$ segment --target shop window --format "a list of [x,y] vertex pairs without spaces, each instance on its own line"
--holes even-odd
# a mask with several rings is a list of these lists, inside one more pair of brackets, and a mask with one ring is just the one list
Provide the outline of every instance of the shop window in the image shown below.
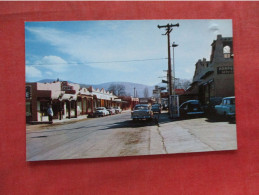
[[88,112],[91,112],[92,110],[92,100],[88,100]]
[[74,109],[75,107],[75,101],[71,101],[71,109]]
[[47,116],[48,115],[47,112],[48,107],[49,103],[50,102],[45,101],[47,102],[43,101],[41,101],[40,104],[40,111],[42,114],[42,116]]
[[31,112],[31,102],[26,102],[26,116],[31,116],[32,115]]
[[225,46],[223,49],[224,58],[230,58],[231,56],[231,48],[229,46]]

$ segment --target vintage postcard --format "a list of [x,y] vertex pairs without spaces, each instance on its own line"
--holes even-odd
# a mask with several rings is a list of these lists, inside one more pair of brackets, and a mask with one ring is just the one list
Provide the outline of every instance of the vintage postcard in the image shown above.
[[96,158],[184,153],[230,150],[237,150],[235,111],[234,63],[232,19],[222,20],[133,20],[75,21],[25,22],[26,114],[26,161]]

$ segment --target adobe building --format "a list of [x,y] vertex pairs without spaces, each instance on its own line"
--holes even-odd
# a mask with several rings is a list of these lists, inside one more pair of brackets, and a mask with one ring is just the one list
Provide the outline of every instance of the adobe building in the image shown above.
[[221,97],[234,96],[234,76],[233,53],[233,42],[232,37],[222,37],[221,35],[217,35],[217,39],[213,41],[211,45],[212,49],[210,59],[208,62],[204,57],[201,61],[199,59],[195,65],[195,72],[193,77],[193,81],[190,88],[185,93],[193,97],[197,96],[197,97],[201,102],[203,104],[209,103],[210,98],[217,97]]
[[122,104],[128,102],[123,101],[112,93],[103,89],[99,90],[92,87],[86,88],[80,88],[79,84],[68,83],[67,81],[55,81],[51,83],[26,83],[26,122],[48,122],[48,117],[47,110],[50,104],[51,105],[54,113],[53,119],[76,118],[81,115],[89,116],[93,116],[95,111],[97,107],[113,107],[118,106],[122,107]]
[[26,121],[48,121],[48,117],[47,110],[50,104],[51,105],[54,113],[53,119],[58,119],[77,117],[78,112],[77,111],[77,97],[80,86],[77,84],[69,84],[65,81],[61,82],[57,81],[52,83],[26,83]]

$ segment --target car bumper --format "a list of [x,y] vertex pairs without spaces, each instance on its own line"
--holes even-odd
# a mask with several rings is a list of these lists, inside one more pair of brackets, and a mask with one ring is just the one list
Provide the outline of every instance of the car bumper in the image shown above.
[[231,118],[234,118],[235,117],[235,113],[227,113],[227,116]]
[[152,118],[152,116],[131,116],[132,119],[148,119]]
[[205,113],[202,111],[198,112],[187,112],[187,115],[201,115]]

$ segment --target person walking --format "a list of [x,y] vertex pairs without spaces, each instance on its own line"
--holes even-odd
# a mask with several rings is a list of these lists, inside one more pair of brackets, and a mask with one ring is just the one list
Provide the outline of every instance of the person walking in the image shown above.
[[49,118],[49,122],[53,123],[52,122],[53,116],[53,112],[52,107],[50,104],[47,110],[48,116]]

